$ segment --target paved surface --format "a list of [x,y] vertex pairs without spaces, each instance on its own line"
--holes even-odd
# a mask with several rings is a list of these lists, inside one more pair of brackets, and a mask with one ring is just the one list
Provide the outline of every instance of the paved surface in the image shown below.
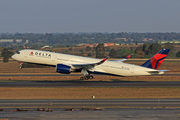
[[[7,74],[0,74],[0,77],[12,77],[25,76],[83,76],[83,74],[63,74],[53,73],[47,74],[49,73],[40,74],[42,73],[38,74],[40,73],[36,74],[35,72],[35,74],[31,73],[24,73],[20,74],[18,73],[14,73],[10,74],[6,73]],[[97,76],[97,75],[96,74],[96,76]]]
[[40,100],[42,99],[36,100],[0,100],[0,107],[5,108],[10,107],[10,108],[14,107],[18,108],[25,107],[47,107],[48,105],[53,107],[54,108],[74,107],[109,107],[126,107],[124,108],[133,107],[137,107],[135,108],[144,107],[180,107],[180,98],[171,98],[171,99],[163,98],[157,99],[159,98],[149,98],[147,99],[64,99],[46,100]]
[[16,112],[12,112],[6,111],[0,112],[0,119],[16,120],[72,120],[70,119],[77,120],[179,120],[180,118],[180,109],[143,109],[133,108],[135,109],[127,108],[129,109],[123,108],[112,108],[108,109],[104,108],[106,109],[102,111],[93,111],[95,110],[86,111],[78,110],[78,109],[74,111],[64,111],[64,109],[52,109],[55,111],[51,112],[32,111]]
[[0,82],[0,87],[180,87],[180,81],[115,81],[85,81],[77,80],[74,80],[70,81],[22,81],[4,82]]
[[[31,73],[20,73],[22,74],[18,73],[6,73],[4,74],[0,73],[0,77],[11,77],[26,76],[82,76],[84,75],[80,73],[74,74],[65,74],[51,73],[46,73],[42,74],[40,73],[36,74],[35,72],[35,74]],[[168,74],[164,73],[166,74],[156,75],[151,75],[154,76],[180,76],[180,74],[178,73],[172,73]],[[91,75],[96,76],[107,76],[107,75],[93,74]],[[79,79],[78,77],[77,79]]]

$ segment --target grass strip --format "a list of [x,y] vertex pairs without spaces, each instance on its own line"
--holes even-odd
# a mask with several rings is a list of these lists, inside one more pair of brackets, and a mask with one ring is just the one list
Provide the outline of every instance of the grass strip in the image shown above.
[[159,87],[139,88],[134,87],[132,88],[128,88],[108,87],[103,87],[99,88],[95,87],[83,87],[78,88],[74,87],[70,88],[45,88],[29,87],[13,88],[3,87],[5,88],[0,88],[0,99],[91,99],[92,96],[95,96],[97,100],[98,99],[104,99],[133,98],[180,98],[180,88],[172,87],[163,88]]

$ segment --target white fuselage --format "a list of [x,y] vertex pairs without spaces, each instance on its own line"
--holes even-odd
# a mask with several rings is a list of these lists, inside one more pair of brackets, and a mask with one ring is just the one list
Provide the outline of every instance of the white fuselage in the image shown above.
[[[84,57],[73,55],[64,54],[52,52],[37,50],[30,49],[27,49],[19,51],[19,54],[17,54],[17,53],[12,56],[12,58],[18,61],[30,63],[43,64],[47,65],[51,65],[55,66],[58,64],[69,64],[67,65],[76,64],[81,64],[96,63],[100,61],[100,59],[91,58],[87,57]],[[92,69],[89,70],[90,72],[98,74],[105,74],[123,76],[133,76],[148,75],[152,75],[152,72],[151,74],[148,72],[146,71],[156,71],[156,70],[140,66],[121,62],[108,61],[108,60],[106,61],[100,65],[96,66]],[[163,74],[161,73],[153,73],[156,74]]]

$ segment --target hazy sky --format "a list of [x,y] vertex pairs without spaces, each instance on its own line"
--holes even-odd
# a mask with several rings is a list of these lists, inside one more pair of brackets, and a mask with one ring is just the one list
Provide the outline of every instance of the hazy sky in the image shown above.
[[0,0],[0,33],[7,33],[5,32],[13,33],[17,32],[24,33],[55,33],[76,32],[74,33],[83,32],[110,32],[108,33],[116,32],[114,33],[123,32],[180,32],[180,0]]

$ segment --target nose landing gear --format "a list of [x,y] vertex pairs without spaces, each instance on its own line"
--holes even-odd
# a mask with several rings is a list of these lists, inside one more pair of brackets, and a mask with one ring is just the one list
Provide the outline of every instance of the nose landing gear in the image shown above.
[[19,64],[19,68],[22,69],[22,62],[18,62]]

